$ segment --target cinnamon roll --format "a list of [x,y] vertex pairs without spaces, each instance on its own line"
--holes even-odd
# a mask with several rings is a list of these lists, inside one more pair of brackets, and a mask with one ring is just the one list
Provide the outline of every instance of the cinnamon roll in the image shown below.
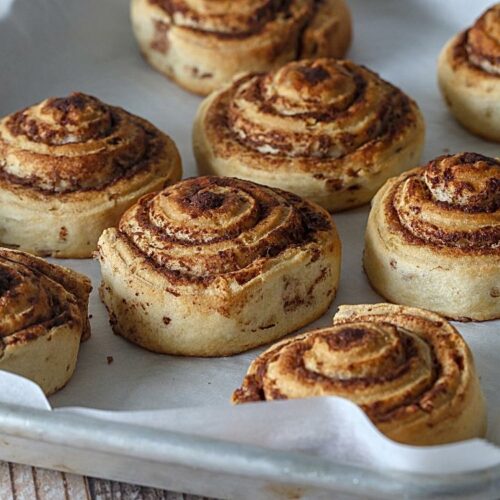
[[72,376],[76,364],[80,342],[91,336],[87,311],[91,284],[85,276],[60,266],[50,264],[41,259],[22,252],[0,248],[0,369],[18,374],[36,382],[48,396],[64,386]]
[[374,198],[366,232],[364,264],[367,275],[372,285],[379,293],[392,302],[427,308],[457,320],[486,320],[500,318],[500,161],[474,153],[461,153],[439,157],[425,166],[410,171],[388,181]]
[[307,57],[343,57],[350,43],[351,35],[351,24],[350,13],[344,0],[131,0],[131,15],[133,30],[143,55],[153,67],[190,91],[205,95],[231,80],[235,74],[245,71],[266,71],[280,66],[290,61]]
[[344,210],[368,202],[385,180],[418,163],[424,140],[424,122],[417,105],[401,91],[369,70],[348,61],[328,59],[318,59],[290,63],[277,71],[266,74],[249,74],[236,80],[232,84],[207,98],[200,107],[195,121],[193,133],[193,146],[199,170],[203,173],[233,176],[288,190],[320,205],[330,211]]
[[143,194],[160,189],[181,178],[180,157],[172,140],[148,122],[117,107],[107,105],[95,98],[81,93],[74,93],[67,97],[47,99],[38,104],[7,116],[0,121],[0,244],[39,255],[68,258],[81,258],[90,257],[103,230],[116,224],[122,213]]
[[338,286],[340,262],[340,243],[335,226],[328,213],[316,206],[290,193],[231,178],[201,177],[183,181],[155,195],[147,195],[125,213],[117,228],[106,229],[100,239],[98,255],[102,276],[101,297],[109,312],[112,329],[118,334],[150,350],[163,353],[202,356],[218,356],[234,354],[281,337],[318,318],[330,305]]
[[475,23],[472,27],[453,37],[445,46],[440,55],[438,63],[438,78],[442,93],[451,111],[459,122],[471,132],[489,140],[500,142],[500,3],[497,3],[485,12]]
[[373,305],[341,306],[332,326],[282,341],[271,347],[252,362],[241,387],[233,393],[233,403],[240,403],[324,396],[338,396],[346,398],[359,405],[379,430],[393,440],[414,445],[434,445],[484,436],[486,429],[486,415],[484,399],[470,350],[461,335],[441,316],[421,309],[384,304]]

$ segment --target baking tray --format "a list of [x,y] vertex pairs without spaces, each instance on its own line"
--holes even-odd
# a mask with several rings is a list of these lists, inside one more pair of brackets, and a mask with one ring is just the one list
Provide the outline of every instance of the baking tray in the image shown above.
[[[139,425],[104,421],[96,416],[38,409],[4,403],[0,405],[0,455],[2,459],[90,475],[225,498],[333,498],[373,497],[494,498],[500,497],[500,467],[456,475],[427,475],[375,470],[335,462],[301,452],[275,450],[145,427]],[[127,0],[0,0],[0,115],[4,115],[49,96],[82,90],[147,118],[174,138],[182,154],[185,178],[196,173],[190,145],[191,124],[200,99],[181,90],[150,69],[140,57],[130,29]],[[428,135],[424,161],[449,151],[469,150],[498,156],[498,147],[467,134],[451,119],[439,95],[435,80],[435,63],[440,48],[449,37],[467,24],[485,8],[489,2],[460,0],[351,0],[355,35],[349,57],[378,71],[383,77],[400,86],[418,101],[426,117]],[[91,302],[93,338],[83,345],[76,373],[67,387],[49,400],[53,407],[80,406],[110,410],[143,410],[201,406],[206,403],[227,405],[231,390],[238,386],[248,364],[259,350],[234,357],[215,360],[190,360],[150,354],[111,334],[104,310],[94,290]],[[380,301],[361,271],[362,240],[368,210],[367,206],[335,216],[344,246],[343,273],[339,294],[329,312],[313,326],[328,325],[338,304]],[[498,382],[494,381],[500,358],[500,322],[458,325],[474,351],[490,408],[490,422],[499,420]],[[97,263],[89,261],[60,261],[91,276],[96,289],[100,278]],[[109,354],[115,359],[109,366],[105,360]]]

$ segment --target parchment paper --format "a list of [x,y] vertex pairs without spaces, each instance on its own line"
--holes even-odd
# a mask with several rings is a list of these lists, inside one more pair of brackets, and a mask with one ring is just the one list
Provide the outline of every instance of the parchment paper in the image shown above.
[[[500,464],[500,448],[479,440],[450,446],[421,449],[396,445],[381,435],[355,405],[336,398],[258,404],[232,408],[229,403],[230,394],[240,383],[249,363],[262,349],[227,358],[207,359],[172,357],[150,353],[112,334],[105,310],[98,298],[99,270],[97,263],[89,260],[57,261],[90,276],[95,284],[90,306],[93,337],[82,346],[76,373],[68,385],[49,400],[53,408],[84,407],[101,418],[120,420],[282,449],[297,449],[326,456],[335,460],[374,466],[433,473],[465,471]],[[84,91],[143,116],[172,136],[181,151],[185,178],[196,173],[191,147],[191,125],[200,98],[186,93],[152,70],[140,57],[130,29],[127,0],[0,0],[0,115],[4,115],[50,96],[60,96],[75,90]],[[354,43],[348,57],[375,70],[415,98],[423,111],[427,125],[427,143],[423,160],[428,160],[440,154],[466,150],[499,156],[498,146],[478,139],[461,129],[447,111],[436,85],[436,58],[442,46],[451,35],[466,26],[486,8],[488,1],[446,0],[350,0],[354,21]],[[334,216],[343,242],[343,269],[339,293],[329,312],[306,329],[329,325],[339,304],[383,301],[370,287],[361,269],[362,245],[368,206]],[[481,323],[455,324],[472,348],[489,406],[489,441],[500,445],[500,321]],[[32,406],[49,408],[42,394],[28,381],[0,372],[0,401],[20,402]]]

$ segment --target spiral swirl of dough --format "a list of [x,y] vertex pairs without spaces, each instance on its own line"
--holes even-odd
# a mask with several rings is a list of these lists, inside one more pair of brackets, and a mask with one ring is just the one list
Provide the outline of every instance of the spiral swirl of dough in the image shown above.
[[408,98],[367,70],[347,61],[322,60],[318,61],[292,63],[274,73],[247,78],[239,83],[229,104],[228,115],[228,125],[239,141],[262,153],[285,155],[289,157],[338,158],[352,152],[386,132],[389,127],[399,125],[393,121],[410,106]]
[[410,240],[414,238],[428,244],[457,248],[464,252],[500,252],[500,161],[472,152],[439,157],[431,162],[425,167],[415,170],[410,174],[401,178],[399,183],[395,184],[387,200],[392,200],[393,225],[400,225]]
[[163,136],[149,124],[119,108],[106,105],[94,97],[79,93],[74,93],[64,98],[49,98],[34,106],[15,113],[5,118],[0,125],[0,155],[5,159],[0,174],[14,184],[24,185],[43,192],[54,194],[101,189],[123,178],[132,176],[139,170],[148,168],[150,161],[163,152]]
[[0,368],[26,376],[38,382],[46,392],[51,393],[61,387],[69,378],[74,370],[79,343],[89,337],[90,331],[89,321],[87,316],[88,298],[91,289],[90,280],[70,270],[49,264],[39,258],[20,252],[0,248],[0,341],[1,347]]
[[[433,444],[481,436],[485,430],[484,403],[471,354],[465,342],[455,329],[440,316],[423,310],[385,304],[367,306],[342,306],[334,319],[334,326],[314,331],[280,342],[259,356],[251,365],[241,388],[234,392],[233,401],[237,403],[322,396],[342,396],[358,404],[379,429],[393,439],[414,444]],[[473,409],[467,409],[466,401],[479,403]]]
[[229,274],[242,282],[261,270],[266,260],[274,258],[291,247],[314,241],[317,233],[332,231],[331,218],[308,203],[291,194],[270,189],[247,182],[230,178],[202,177],[189,180],[170,187],[159,194],[146,196],[126,213],[120,222],[119,229],[140,251],[173,277],[191,280],[211,280],[220,275]]
[[151,350],[177,354],[211,356],[237,353],[280,337],[320,316],[332,301],[338,286],[340,259],[340,243],[333,221],[326,211],[290,193],[233,178],[221,177],[199,177],[182,181],[156,194],[147,195],[125,213],[118,227],[105,231],[99,241],[99,257],[103,279],[101,295],[110,313],[112,326],[116,332]]
[[[340,209],[366,202],[390,173],[418,162],[423,134],[423,123],[417,107],[409,97],[374,73],[349,61],[329,59],[317,59],[290,63],[278,70],[267,74],[250,74],[235,81],[231,86],[208,98],[200,108],[194,130],[194,147],[200,170],[226,175],[232,175],[287,189],[319,203],[327,209]],[[399,158],[399,165],[393,165],[393,155]]]
[[73,93],[67,97],[47,99],[38,104],[5,117],[0,123],[0,197],[3,206],[10,206],[8,210],[1,210],[0,239],[3,244],[42,255],[51,255],[59,257],[89,257],[102,230],[117,223],[119,217],[134,201],[147,192],[159,189],[181,177],[180,156],[172,140],[146,121],[119,108],[105,104],[94,97],[79,93]]

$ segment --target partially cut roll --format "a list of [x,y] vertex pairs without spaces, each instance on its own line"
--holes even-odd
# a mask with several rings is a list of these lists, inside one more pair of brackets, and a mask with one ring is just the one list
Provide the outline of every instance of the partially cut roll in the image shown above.
[[147,195],[125,213],[118,227],[105,230],[99,241],[99,254],[102,276],[101,297],[110,314],[111,325],[116,333],[152,351],[182,355],[217,356],[234,354],[281,337],[318,318],[329,306],[337,290],[340,270],[340,242],[333,222],[329,214],[319,207],[286,192],[231,178],[201,177],[183,181],[155,195]]
[[48,396],[62,388],[72,376],[76,365],[80,342],[90,337],[90,327],[88,317],[88,301],[92,283],[85,276],[60,266],[50,264],[41,259],[26,253],[0,248],[0,369],[15,373],[28,378],[37,383]]
[[233,403],[240,403],[321,396],[339,396],[357,403],[382,433],[399,442],[416,445],[435,445],[484,436],[486,429],[486,415],[484,399],[470,350],[461,336],[443,317],[425,310],[387,304],[341,306],[335,317],[333,326],[307,333],[275,344],[253,361],[241,387],[233,394]]
[[12,114],[0,121],[0,244],[39,255],[66,258],[88,258],[96,248],[97,240],[104,229],[116,224],[123,212],[141,196],[149,192],[158,190],[181,178],[181,161],[175,145],[171,139],[148,122],[119,108],[105,104],[94,97],[79,93],[73,93],[67,97],[47,99],[38,104]]
[[444,47],[441,52],[438,63],[438,78],[441,90],[447,104],[457,120],[467,129],[473,133],[489,140],[500,142],[500,2],[490,8],[468,29],[454,36]]
[[364,267],[372,286],[389,301],[402,304],[427,308],[459,321],[500,319],[500,161],[475,153],[461,153],[439,157],[425,165],[389,180],[374,198],[365,236]]
[[252,73],[236,79],[233,83],[208,97],[201,105],[196,116],[193,131],[193,147],[200,173],[232,176],[291,191],[332,211],[348,209],[368,202],[386,179],[418,164],[424,140],[424,122],[416,103],[396,87],[381,79],[376,73],[348,61],[329,59],[316,59],[289,63],[278,70],[266,74]]
[[264,71],[281,66],[289,61],[309,57],[343,57],[350,43],[351,37],[351,17],[345,0],[131,0],[131,16],[133,30],[143,55],[153,67],[190,91],[205,95],[230,81],[235,74],[245,71]]

